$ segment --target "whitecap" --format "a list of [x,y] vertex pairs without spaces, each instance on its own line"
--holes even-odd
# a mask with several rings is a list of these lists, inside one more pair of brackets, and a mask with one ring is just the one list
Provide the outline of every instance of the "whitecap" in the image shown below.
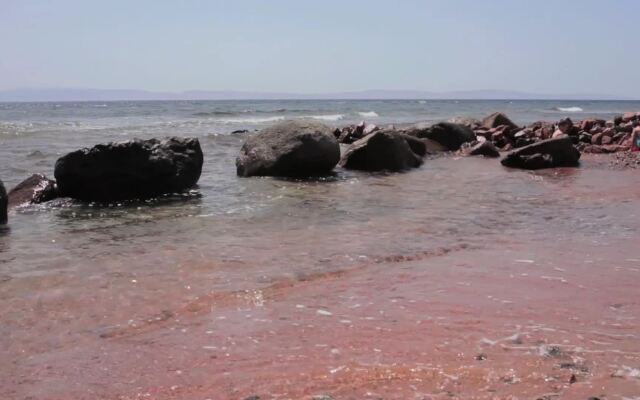
[[286,118],[282,116],[275,116],[273,117],[269,117],[259,118],[255,117],[249,118],[236,118],[220,119],[216,121],[227,124],[255,124],[268,123],[282,121]]
[[573,107],[556,107],[555,109],[556,111],[567,112],[581,112],[585,111],[581,108],[576,106],[571,106]]
[[319,120],[332,121],[336,121],[340,120],[344,118],[344,114],[333,114],[329,115],[312,115],[305,118],[309,118]]
[[428,102],[425,100],[419,100],[418,103],[421,104],[425,104]]
[[370,111],[368,112],[358,112],[359,115],[363,117],[370,118],[380,117],[379,116],[379,114],[374,111]]

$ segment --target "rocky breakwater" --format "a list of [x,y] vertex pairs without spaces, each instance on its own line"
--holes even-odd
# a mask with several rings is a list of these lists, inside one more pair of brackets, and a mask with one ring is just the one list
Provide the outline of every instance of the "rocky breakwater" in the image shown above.
[[462,122],[471,129],[477,137],[492,142],[500,151],[508,151],[529,145],[542,140],[567,136],[579,151],[587,153],[610,153],[629,150],[632,145],[633,130],[640,125],[640,112],[629,112],[609,120],[591,118],[575,122],[568,117],[556,122],[540,121],[522,127],[517,125],[502,113],[494,113],[482,120],[466,120]]
[[148,198],[166,194],[181,192],[194,186],[200,178],[203,162],[203,154],[198,139],[173,137],[165,140],[152,139],[142,140],[136,139],[124,142],[102,144],[72,152],[58,159],[55,165],[55,175],[60,195],[86,201],[104,202]]

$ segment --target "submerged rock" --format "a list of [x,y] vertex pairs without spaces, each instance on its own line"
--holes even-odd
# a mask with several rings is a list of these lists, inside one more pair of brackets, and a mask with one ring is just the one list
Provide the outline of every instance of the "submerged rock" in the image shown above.
[[8,193],[9,208],[31,204],[37,204],[55,199],[58,195],[58,191],[56,182],[47,178],[44,174],[34,174],[33,175],[21,182]]
[[414,152],[404,135],[392,130],[379,130],[355,142],[348,148],[340,161],[340,165],[344,168],[371,171],[379,171],[383,170],[392,171],[399,171],[417,167],[421,165],[422,161],[421,157]]
[[286,121],[264,129],[247,139],[243,146],[239,155],[236,160],[237,175],[245,177],[252,176],[272,176],[301,177],[328,174],[333,169],[340,159],[340,147],[330,128],[323,124],[311,121]]
[[181,192],[195,185],[200,177],[203,163],[203,154],[198,139],[173,137],[165,140],[152,139],[144,140],[135,139],[125,142],[102,144],[72,152],[58,159],[55,166],[55,173],[60,195],[87,201],[110,201],[147,198],[169,193]]
[[579,164],[580,152],[574,147],[570,137],[565,137],[543,140],[535,143],[515,150],[511,152],[501,160],[502,165],[509,167],[527,169],[535,169],[550,168],[564,166],[576,166]]
[[2,181],[0,179],[0,225],[8,223],[7,222],[7,214],[8,200],[6,190]]
[[454,151],[460,149],[461,145],[467,142],[475,141],[476,137],[472,130],[468,126],[447,122],[442,122],[432,125],[421,123],[415,124],[405,129],[404,133],[413,136],[432,140],[444,146],[447,150]]

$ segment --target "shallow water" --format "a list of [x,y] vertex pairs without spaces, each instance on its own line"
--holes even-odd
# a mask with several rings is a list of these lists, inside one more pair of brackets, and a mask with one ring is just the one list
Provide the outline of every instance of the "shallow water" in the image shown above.
[[[264,399],[298,399],[326,392],[338,398],[539,398],[585,398],[605,394],[607,399],[633,398],[640,393],[639,298],[640,258],[638,251],[640,176],[636,171],[612,171],[605,157],[586,156],[580,168],[530,172],[505,169],[494,159],[446,157],[427,160],[421,168],[402,174],[370,174],[338,170],[336,177],[311,181],[235,177],[234,158],[246,135],[227,131],[146,127],[138,134],[126,115],[115,114],[104,129],[66,129],[0,134],[3,178],[10,186],[34,171],[51,174],[54,159],[65,151],[111,138],[168,134],[199,136],[206,155],[201,184],[192,193],[144,202],[100,207],[63,201],[11,211],[9,228],[0,233],[0,394],[2,399],[241,399],[255,394]],[[71,126],[71,117],[60,116],[60,125]],[[359,110],[380,109],[350,105]]]

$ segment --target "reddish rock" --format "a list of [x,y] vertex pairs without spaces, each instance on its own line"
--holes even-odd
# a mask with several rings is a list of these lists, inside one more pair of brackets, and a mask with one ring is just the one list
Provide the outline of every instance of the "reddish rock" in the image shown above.
[[56,182],[41,174],[33,174],[33,175],[21,182],[8,193],[8,202],[9,208],[25,205],[42,203],[53,199],[58,196],[58,192]]
[[602,141],[602,137],[604,136],[604,133],[600,132],[602,133],[599,133],[592,135],[591,140],[591,144],[596,145],[600,145]]
[[612,137],[616,132],[614,128],[607,128],[602,131],[603,135],[607,136]]
[[594,119],[588,119],[581,121],[581,123],[579,125],[580,130],[589,132],[595,125],[596,123],[596,120]]
[[637,113],[633,112],[627,112],[622,115],[622,122],[629,122],[636,119],[637,117]]
[[612,143],[613,141],[611,136],[603,136],[601,142],[602,145],[607,145]]
[[629,147],[620,145],[611,144],[609,145],[587,145],[581,150],[586,153],[599,154],[604,154],[620,152],[629,150]]

